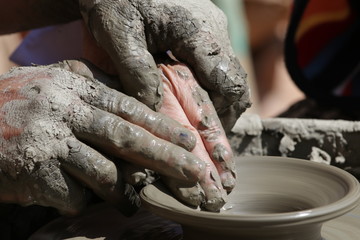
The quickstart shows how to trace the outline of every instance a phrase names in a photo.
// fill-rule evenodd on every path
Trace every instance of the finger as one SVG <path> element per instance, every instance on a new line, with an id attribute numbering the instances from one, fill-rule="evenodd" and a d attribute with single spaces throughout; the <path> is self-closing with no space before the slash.
<path id="1" fill-rule="evenodd" d="M 85 189 L 77 183 L 63 171 L 58 168 L 57 160 L 52 160 L 48 161 L 44 161 L 38 164 L 37 165 L 37 169 L 30 173 L 24 171 L 18 174 L 18 178 L 14 183 L 14 179 L 10 179 L 3 174 L 0 178 L 0 201 L 7 203 L 15 203 L 24 206 L 35 205 L 39 205 L 47 207 L 55 207 L 61 214 L 68 215 L 75 215 L 82 211 L 87 204 L 87 199 Z"/>
<path id="2" fill-rule="evenodd" d="M 166 26 L 167 38 L 161 41 L 165 44 L 164 49 L 170 49 L 176 58 L 182 62 L 188 63 L 194 70 L 199 81 L 204 88 L 208 91 L 220 94 L 223 99 L 221 106 L 216 106 L 216 110 L 228 113 L 224 110 L 232 107 L 233 103 L 240 101 L 244 103 L 229 113 L 235 114 L 236 120 L 244 110 L 250 106 L 249 91 L 246 79 L 247 75 L 232 50 L 228 36 L 226 18 L 223 13 L 212 4 L 208 2 L 207 11 L 203 11 L 201 4 L 196 2 L 192 3 L 193 12 L 181 11 L 175 12 L 170 16 Z M 186 21 L 181 21 L 177 18 L 186 19 Z"/>
<path id="3" fill-rule="evenodd" d="M 200 178 L 199 184 L 202 190 L 200 193 L 197 186 L 196 188 L 192 187 L 189 188 L 189 184 L 185 185 L 180 181 L 174 181 L 176 188 L 172 188 L 173 190 L 180 189 L 181 191 L 179 195 L 182 194 L 184 200 L 188 196 L 197 196 L 200 198 L 199 194 L 203 193 L 204 197 L 201 206 L 207 210 L 215 212 L 219 211 L 221 207 L 225 204 L 227 197 L 226 191 L 224 189 L 218 171 L 216 167 L 210 158 L 203 144 L 201 143 L 196 146 L 192 152 L 196 156 L 197 156 L 201 159 L 206 163 L 205 172 Z"/>
<path id="4" fill-rule="evenodd" d="M 31 173 L 28 177 L 22 178 L 23 183 L 22 186 L 25 186 L 18 193 L 19 198 L 18 202 L 23 205 L 32 205 L 34 204 L 44 206 L 49 206 L 58 209 L 61 214 L 70 215 L 75 215 L 82 211 L 86 207 L 87 203 L 86 193 L 85 189 L 76 182 L 65 172 L 60 169 L 58 163 L 58 159 L 54 160 L 50 160 L 39 163 L 36 170 Z"/>
<path id="5" fill-rule="evenodd" d="M 77 105 L 73 111 L 69 123 L 76 137 L 81 140 L 89 143 L 114 157 L 118 157 L 133 163 L 171 177 L 177 178 L 184 181 L 197 182 L 202 175 L 205 168 L 204 162 L 189 152 L 182 148 L 169 142 L 159 138 L 142 128 L 127 121 L 115 115 L 93 107 L 87 106 L 79 106 Z"/>
<path id="6" fill-rule="evenodd" d="M 86 192 L 84 188 L 75 181 L 65 172 L 59 169 L 57 160 L 55 161 L 51 161 L 46 164 L 41 164 L 39 169 L 32 174 L 32 178 L 28 179 L 28 184 L 32 182 L 34 184 L 32 189 L 33 203 L 31 204 L 36 204 L 44 206 L 50 206 L 58 209 L 61 214 L 68 215 L 75 215 L 81 212 L 87 205 L 87 201 Z"/>
<path id="7" fill-rule="evenodd" d="M 86 59 L 82 59 L 80 60 L 65 60 L 61 62 L 49 65 L 49 67 L 58 67 L 82 76 L 88 79 L 95 79 L 100 82 L 113 89 L 120 90 L 122 88 L 120 83 L 117 78 L 111 76 L 105 73 L 100 69 L 96 66 L 87 60 Z"/>
<path id="8" fill-rule="evenodd" d="M 61 152 L 61 146 L 50 143 L 40 152 L 36 151 L 35 148 L 27 147 L 24 154 L 29 160 L 33 157 L 38 160 L 32 159 L 33 166 L 23 167 L 19 172 L 18 170 L 15 180 L 11 175 L 3 174 L 0 175 L 0 201 L 7 203 L 15 203 L 24 206 L 37 205 L 56 208 L 61 214 L 68 215 L 75 215 L 82 211 L 87 204 L 87 199 L 85 189 L 59 168 L 58 160 L 56 158 L 56 152 Z M 46 160 L 49 153 L 45 151 L 47 147 L 55 151 L 50 154 L 54 157 L 50 160 Z"/>
<path id="9" fill-rule="evenodd" d="M 217 175 L 215 167 L 208 166 L 206 175 L 200 180 L 199 184 L 193 184 L 181 181 L 171 178 L 162 176 L 161 178 L 163 182 L 170 190 L 175 196 L 178 199 L 184 203 L 192 207 L 201 207 L 209 211 L 218 212 L 223 206 L 227 200 L 227 194 L 221 186 L 220 180 Z"/>
<path id="10" fill-rule="evenodd" d="M 134 97 L 148 106 L 155 111 L 160 108 L 163 94 L 161 83 L 154 59 L 147 49 L 147 44 L 145 36 L 145 31 L 141 15 L 130 1 L 118 1 L 116 5 L 110 0 L 104 0 L 92 8 L 88 15 L 89 28 L 97 41 L 108 53 L 113 61 L 121 79 L 122 85 L 125 93 Z"/>
<path id="11" fill-rule="evenodd" d="M 231 130 L 236 121 L 245 110 L 251 106 L 249 95 L 249 91 L 246 80 L 246 75 L 242 68 L 235 57 L 222 56 L 222 57 L 211 58 L 204 54 L 195 55 L 195 52 L 188 51 L 185 56 L 179 56 L 179 53 L 174 53 L 178 59 L 187 63 L 192 66 L 202 86 L 210 92 L 213 101 L 214 101 L 216 110 L 219 114 L 227 131 Z M 221 102 L 213 96 L 219 95 Z M 185 51 L 180 53 L 180 55 L 184 54 Z M 198 48 L 202 47 L 200 44 Z"/>
<path id="12" fill-rule="evenodd" d="M 189 206 L 196 208 L 202 205 L 205 201 L 205 194 L 204 192 L 198 183 L 188 183 L 164 176 L 161 177 L 163 183 L 167 186 L 177 199 L 178 199 Z"/>
<path id="13" fill-rule="evenodd" d="M 220 210 L 226 202 L 227 200 L 227 196 L 226 191 L 222 188 L 220 179 L 216 170 L 215 166 L 211 165 L 207 167 L 205 176 L 199 183 L 205 194 L 206 200 L 202 207 L 209 211 L 216 212 L 220 211 Z"/>
<path id="14" fill-rule="evenodd" d="M 177 122 L 166 116 L 153 111 L 149 108 L 135 99 L 113 89 L 108 87 L 107 86 L 119 88 L 118 84 L 114 83 L 114 80 L 90 63 L 86 61 L 67 60 L 50 66 L 62 68 L 87 78 L 87 80 L 76 82 L 76 90 L 78 94 L 85 102 L 104 110 L 118 115 L 124 119 L 144 128 L 153 134 L 161 138 L 183 147 L 189 151 L 193 149 L 195 145 L 195 138 L 192 133 Z M 95 80 L 93 75 L 94 71 L 99 78 L 101 82 L 108 86 L 104 85 Z"/>
<path id="15" fill-rule="evenodd" d="M 84 62 L 77 60 L 66 60 L 64 61 L 49 65 L 48 67 L 50 68 L 55 67 L 64 69 L 85 77 L 88 78 L 94 78 L 94 74 L 93 73 L 90 69 Z"/>
<path id="16" fill-rule="evenodd" d="M 205 158 L 209 154 L 218 171 L 223 185 L 226 190 L 229 191 L 235 186 L 235 165 L 231 148 L 216 112 L 208 95 L 198 84 L 189 68 L 182 64 L 176 63 L 171 64 L 159 64 L 164 74 L 163 76 L 165 96 L 163 106 L 174 105 L 174 102 L 178 102 L 180 106 L 178 107 L 177 112 L 183 112 L 185 116 L 181 119 L 175 119 L 180 122 L 189 121 L 189 124 L 196 129 L 195 135 L 199 134 L 202 143 L 205 148 L 205 153 L 201 153 Z M 172 114 L 176 118 L 180 118 L 180 113 L 176 114 L 168 112 L 168 114 Z M 168 99 L 168 96 L 173 96 L 174 99 Z"/>
<path id="17" fill-rule="evenodd" d="M 85 91 L 79 91 L 79 95 L 84 101 L 105 111 L 113 113 L 130 122 L 145 129 L 156 136 L 163 139 L 171 142 L 184 148 L 189 151 L 193 149 L 196 143 L 196 139 L 192 133 L 178 122 L 163 114 L 155 112 L 135 99 L 113 89 L 108 88 L 108 87 L 95 81 L 87 81 L 88 86 L 87 86 Z M 94 94 L 89 94 L 88 89 L 93 89 Z"/>
<path id="18" fill-rule="evenodd" d="M 240 116 L 245 110 L 251 106 L 251 103 L 249 103 L 249 98 L 250 92 L 245 92 L 240 99 L 240 100 L 232 102 L 225 98 L 220 94 L 219 93 L 214 91 L 210 91 L 209 94 L 212 100 L 218 116 L 221 122 L 226 134 L 229 134 L 236 122 Z"/>
<path id="19" fill-rule="evenodd" d="M 195 205 L 201 199 L 203 202 L 202 207 L 210 211 L 218 211 L 225 203 L 226 197 L 226 193 L 223 188 L 221 182 L 218 172 L 224 175 L 224 169 L 217 170 L 214 164 L 208 153 L 208 150 L 206 149 L 199 133 L 190 122 L 194 112 L 201 112 L 204 110 L 199 108 L 197 102 L 190 98 L 178 98 L 173 94 L 174 92 L 181 93 L 187 92 L 192 96 L 191 89 L 183 88 L 180 92 L 164 75 L 163 79 L 165 96 L 164 94 L 163 107 L 159 110 L 171 116 L 172 116 L 181 123 L 188 125 L 188 128 L 192 130 L 195 136 L 198 140 L 196 145 L 192 152 L 206 163 L 205 174 L 200 180 L 200 185 L 203 191 L 199 192 L 198 187 L 191 186 L 184 184 L 180 181 L 170 179 L 166 181 L 170 188 L 177 197 L 188 204 Z M 195 102 L 195 106 L 191 105 L 192 109 L 185 114 L 185 110 L 182 106 L 182 100 L 186 102 Z M 178 79 L 171 78 L 172 82 Z M 191 81 L 188 77 L 187 81 Z M 185 84 L 179 84 L 183 86 Z M 201 198 L 203 192 L 203 198 Z"/>
<path id="20" fill-rule="evenodd" d="M 69 155 L 61 161 L 61 167 L 73 177 L 80 181 L 95 192 L 101 198 L 117 207 L 124 215 L 129 216 L 135 213 L 138 209 L 140 205 L 140 200 L 136 192 L 131 186 L 124 183 L 121 175 L 114 163 L 106 158 L 98 152 L 74 138 L 74 139 L 67 139 L 67 145 L 69 149 Z"/>

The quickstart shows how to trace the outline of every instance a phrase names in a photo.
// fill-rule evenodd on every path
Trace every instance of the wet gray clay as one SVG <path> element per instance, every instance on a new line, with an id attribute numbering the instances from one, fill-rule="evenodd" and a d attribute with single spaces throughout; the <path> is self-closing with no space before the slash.
<path id="1" fill-rule="evenodd" d="M 227 203 L 219 213 L 208 212 L 190 208 L 179 202 L 161 185 L 150 185 L 143 189 L 141 195 L 145 207 L 151 211 L 163 217 L 182 223 L 185 240 L 198 238 L 205 239 L 270 240 L 320 240 L 322 223 L 342 215 L 355 208 L 360 197 L 359 183 L 352 175 L 340 169 L 335 167 L 303 160 L 281 157 L 238 157 L 236 161 L 237 179 L 236 187 L 230 195 Z"/>
<path id="2" fill-rule="evenodd" d="M 294 157 L 333 165 L 347 170 L 360 167 L 360 149 L 357 144 L 360 140 L 360 121 L 330 120 L 273 118 L 261 119 L 258 115 L 252 114 L 247 114 L 240 117 L 229 135 L 230 143 L 236 155 L 245 156 L 261 156 L 261 155 Z"/>

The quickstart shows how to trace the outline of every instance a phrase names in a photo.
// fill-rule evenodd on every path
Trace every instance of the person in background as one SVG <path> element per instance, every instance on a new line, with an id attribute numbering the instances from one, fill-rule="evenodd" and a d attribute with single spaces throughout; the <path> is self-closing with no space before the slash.
<path id="1" fill-rule="evenodd" d="M 360 39 L 360 2 L 355 0 L 335 0 L 331 1 L 321 0 L 298 0 L 294 2 L 289 27 L 287 33 L 285 43 L 285 63 L 292 79 L 297 85 L 306 95 L 306 99 L 296 103 L 286 111 L 278 116 L 285 117 L 331 119 L 360 120 L 360 106 L 359 102 L 360 92 L 360 49 L 359 45 Z"/>

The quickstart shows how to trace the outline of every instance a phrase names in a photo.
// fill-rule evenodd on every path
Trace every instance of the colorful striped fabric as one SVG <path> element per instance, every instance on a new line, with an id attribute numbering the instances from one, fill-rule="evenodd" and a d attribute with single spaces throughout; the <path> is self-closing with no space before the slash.
<path id="1" fill-rule="evenodd" d="M 291 76 L 297 84 L 307 95 L 320 101 L 325 101 L 336 99 L 335 102 L 342 104 L 356 100 L 360 100 L 360 15 L 360 0 L 294 0 L 293 13 L 286 40 L 286 63 Z"/>

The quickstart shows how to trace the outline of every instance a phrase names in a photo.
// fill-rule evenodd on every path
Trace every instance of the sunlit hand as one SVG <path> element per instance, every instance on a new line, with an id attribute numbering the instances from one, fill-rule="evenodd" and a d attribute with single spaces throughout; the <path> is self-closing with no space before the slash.
<path id="1" fill-rule="evenodd" d="M 116 162 L 106 157 L 121 158 L 140 166 L 151 169 L 165 176 L 194 184 L 204 177 L 205 163 L 189 152 L 195 145 L 195 139 L 192 133 L 177 122 L 162 114 L 153 111 L 138 101 L 106 86 L 92 77 L 92 73 L 83 63 L 75 61 L 66 61 L 50 66 L 22 67 L 0 76 L 0 201 L 25 205 L 35 204 L 54 207 L 67 214 L 75 214 L 86 206 L 84 186 L 88 187 L 105 200 L 117 206 L 126 214 L 131 214 L 136 208 L 139 199 L 130 185 L 125 184 Z"/>
<path id="2" fill-rule="evenodd" d="M 125 93 L 133 96 L 153 109 L 158 110 L 162 104 L 163 89 L 153 56 L 158 53 L 163 53 L 170 50 L 177 59 L 188 64 L 194 71 L 201 85 L 209 94 L 212 100 L 226 131 L 230 130 L 241 113 L 250 105 L 248 87 L 246 81 L 246 75 L 235 56 L 229 42 L 226 19 L 223 13 L 209 0 L 152 0 L 148 1 L 138 0 L 79 0 L 81 11 L 90 31 L 98 42 L 110 55 L 121 78 L 121 83 Z"/>

